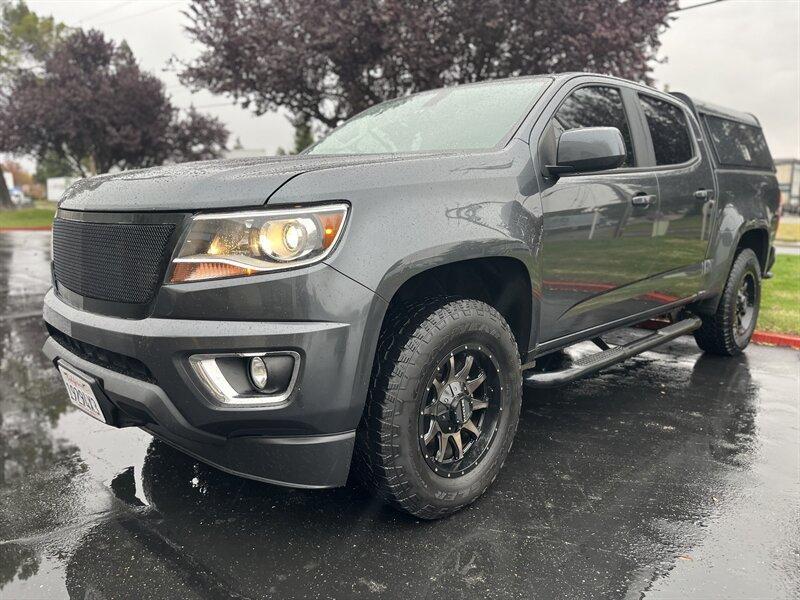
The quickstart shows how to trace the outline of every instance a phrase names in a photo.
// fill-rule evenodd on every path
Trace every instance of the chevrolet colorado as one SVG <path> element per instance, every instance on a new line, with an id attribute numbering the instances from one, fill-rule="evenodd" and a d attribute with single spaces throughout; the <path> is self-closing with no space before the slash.
<path id="1" fill-rule="evenodd" d="M 779 217 L 779 188 L 763 133 L 756 117 L 616 78 L 582 73 L 517 78 L 427 91 L 379 104 L 350 119 L 300 156 L 200 162 L 98 176 L 77 182 L 61 198 L 53 228 L 53 287 L 45 297 L 44 318 L 49 334 L 43 350 L 62 374 L 71 401 L 91 415 L 115 427 L 137 426 L 198 459 L 228 472 L 271 483 L 308 488 L 338 487 L 355 475 L 396 506 L 420 518 L 440 518 L 477 499 L 495 479 L 510 449 L 518 422 L 524 384 L 538 390 L 576 380 L 681 335 L 692 333 L 703 351 L 734 356 L 748 346 L 758 315 L 761 282 L 774 262 L 773 241 Z M 670 324 L 614 348 L 601 338 L 607 332 L 666 315 Z M 550 359 L 557 351 L 591 339 L 600 351 L 564 365 Z"/>

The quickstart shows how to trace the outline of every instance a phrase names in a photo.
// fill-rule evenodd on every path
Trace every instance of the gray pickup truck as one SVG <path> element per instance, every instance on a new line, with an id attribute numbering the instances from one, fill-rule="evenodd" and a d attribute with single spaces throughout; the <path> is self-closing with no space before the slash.
<path id="1" fill-rule="evenodd" d="M 747 347 L 757 320 L 761 285 L 774 260 L 772 245 L 779 218 L 779 192 L 769 151 L 756 117 L 615 78 L 577 73 L 519 78 L 428 91 L 376 105 L 348 121 L 300 156 L 203 162 L 98 176 L 75 183 L 61 199 L 53 229 L 53 288 L 45 297 L 44 316 L 49 335 L 43 350 L 62 374 L 71 401 L 94 417 L 116 427 L 137 426 L 202 461 L 239 476 L 306 489 L 342 486 L 351 475 L 367 483 L 392 504 L 421 518 L 441 518 L 478 498 L 498 474 L 515 437 L 524 385 L 541 390 L 578 379 L 689 332 L 705 352 L 733 356 Z M 665 315 L 664 327 L 611 348 L 603 334 Z M 574 361 L 552 360 L 563 348 L 591 339 L 599 351 Z"/>

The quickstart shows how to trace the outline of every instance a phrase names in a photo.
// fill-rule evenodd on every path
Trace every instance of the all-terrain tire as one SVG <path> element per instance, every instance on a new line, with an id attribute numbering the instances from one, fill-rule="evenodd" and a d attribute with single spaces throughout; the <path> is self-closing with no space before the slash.
<path id="1" fill-rule="evenodd" d="M 702 317 L 702 326 L 693 333 L 699 347 L 707 353 L 726 356 L 734 356 L 740 354 L 748 345 L 755 329 L 760 304 L 761 282 L 760 264 L 754 252 L 749 249 L 743 249 L 737 256 L 732 266 L 716 312 L 712 315 Z M 737 305 L 737 298 L 743 283 L 748 276 L 753 283 L 752 297 L 754 314 L 749 325 L 744 332 L 737 331 L 736 321 Z"/>
<path id="2" fill-rule="evenodd" d="M 495 479 L 508 454 L 517 428 L 522 394 L 521 364 L 517 343 L 509 325 L 494 308 L 478 300 L 438 298 L 404 306 L 388 315 L 378 345 L 366 408 L 357 435 L 353 473 L 392 505 L 419 518 L 434 519 L 448 515 L 475 501 Z M 434 472 L 420 449 L 418 420 L 427 387 L 439 360 L 454 348 L 466 344 L 480 344 L 491 352 L 497 362 L 502 406 L 490 444 L 475 467 L 466 474 L 450 479 Z"/>

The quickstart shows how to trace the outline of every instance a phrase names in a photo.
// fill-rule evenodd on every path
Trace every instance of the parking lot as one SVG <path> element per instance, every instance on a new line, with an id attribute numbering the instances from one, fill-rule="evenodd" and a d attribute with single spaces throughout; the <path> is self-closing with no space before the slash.
<path id="1" fill-rule="evenodd" d="M 393 511 L 356 487 L 325 491 L 297 491 L 244 480 L 204 466 L 135 429 L 114 430 L 69 407 L 61 381 L 40 350 L 45 338 L 39 312 L 49 279 L 49 232 L 0 232 L 0 562 L 0 598 L 305 598 L 603 598 L 791 598 L 800 588 L 800 351 L 752 345 L 743 357 L 728 359 L 701 355 L 689 337 L 610 369 L 599 377 L 546 393 L 526 391 L 517 439 L 503 471 L 483 499 L 452 517 L 438 522 L 421 522 Z"/>

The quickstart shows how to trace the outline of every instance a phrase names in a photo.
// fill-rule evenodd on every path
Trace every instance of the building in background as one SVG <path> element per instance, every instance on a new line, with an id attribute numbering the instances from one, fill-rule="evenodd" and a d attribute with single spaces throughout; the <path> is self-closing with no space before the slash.
<path id="1" fill-rule="evenodd" d="M 47 179 L 47 192 L 46 197 L 48 201 L 56 202 L 60 200 L 67 188 L 80 178 L 74 177 L 54 177 Z"/>
<path id="2" fill-rule="evenodd" d="M 783 211 L 794 214 L 800 214 L 800 160 L 796 159 L 775 159 L 776 173 L 780 188 Z"/>
<path id="3" fill-rule="evenodd" d="M 263 157 L 267 156 L 267 151 L 264 149 L 254 149 L 238 147 L 224 151 L 224 158 L 228 159 L 247 158 Z"/>

